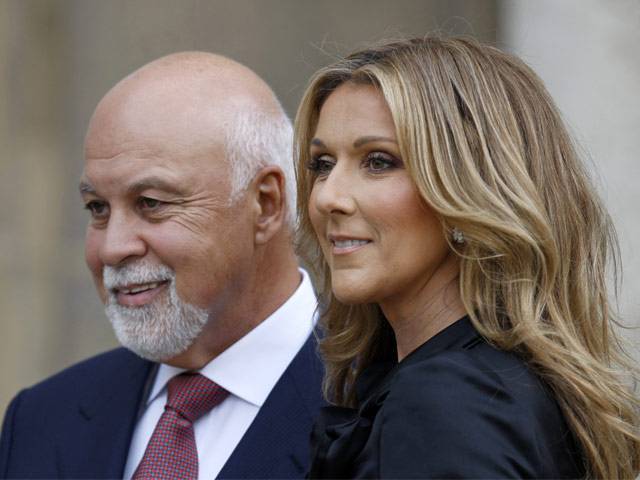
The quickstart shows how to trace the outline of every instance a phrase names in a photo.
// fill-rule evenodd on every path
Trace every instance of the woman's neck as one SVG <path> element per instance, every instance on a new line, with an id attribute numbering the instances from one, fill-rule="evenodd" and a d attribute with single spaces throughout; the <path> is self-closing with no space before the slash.
<path id="1" fill-rule="evenodd" d="M 426 282 L 417 291 L 409 292 L 402 298 L 379 304 L 382 310 L 394 331 L 397 345 L 398 362 L 414 350 L 467 313 L 461 299 L 458 280 L 459 274 L 459 263 L 457 257 L 451 254 Z"/>

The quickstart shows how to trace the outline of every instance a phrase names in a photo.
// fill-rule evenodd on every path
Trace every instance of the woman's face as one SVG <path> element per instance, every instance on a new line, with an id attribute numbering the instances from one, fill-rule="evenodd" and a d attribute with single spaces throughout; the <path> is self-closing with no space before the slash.
<path id="1" fill-rule="evenodd" d="M 318 125 L 310 146 L 310 169 L 315 178 L 309 202 L 310 218 L 331 272 L 333 292 L 340 301 L 347 304 L 378 303 L 386 313 L 385 305 L 408 301 L 421 292 L 443 264 L 450 251 L 437 217 L 420 197 L 400 155 L 392 116 L 382 94 L 373 86 L 344 83 L 332 93 L 321 108 Z"/>

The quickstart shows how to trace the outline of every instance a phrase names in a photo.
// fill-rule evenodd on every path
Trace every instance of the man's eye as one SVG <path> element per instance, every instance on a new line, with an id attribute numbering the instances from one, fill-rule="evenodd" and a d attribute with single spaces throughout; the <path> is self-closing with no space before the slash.
<path id="1" fill-rule="evenodd" d="M 85 208 L 91 213 L 92 217 L 97 218 L 103 218 L 108 215 L 108 207 L 105 202 L 97 201 L 93 200 L 86 203 Z"/>
<path id="2" fill-rule="evenodd" d="M 141 209 L 148 210 L 153 210 L 158 208 L 163 202 L 159 200 L 147 197 L 141 197 L 138 202 Z"/>

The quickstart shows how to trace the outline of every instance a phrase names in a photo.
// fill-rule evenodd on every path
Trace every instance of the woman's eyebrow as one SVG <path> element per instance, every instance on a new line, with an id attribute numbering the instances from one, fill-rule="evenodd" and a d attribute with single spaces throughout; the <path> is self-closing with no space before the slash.
<path id="1" fill-rule="evenodd" d="M 369 142 L 388 142 L 397 144 L 396 139 L 390 137 L 378 136 L 365 136 L 361 137 L 354 142 L 353 145 L 354 148 L 358 148 Z"/>
<path id="2" fill-rule="evenodd" d="M 395 138 L 380 136 L 364 136 L 354 141 L 353 146 L 354 148 L 358 148 L 367 143 L 372 142 L 387 142 L 397 144 L 397 140 Z M 310 143 L 314 146 L 317 146 L 322 148 L 326 148 L 326 145 L 318 138 L 313 138 Z"/>

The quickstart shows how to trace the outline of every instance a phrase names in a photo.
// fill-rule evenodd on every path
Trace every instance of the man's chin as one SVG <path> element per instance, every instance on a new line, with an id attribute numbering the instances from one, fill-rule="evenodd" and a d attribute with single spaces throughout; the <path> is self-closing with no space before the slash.
<path id="1" fill-rule="evenodd" d="M 121 345 L 144 359 L 155 362 L 168 363 L 173 359 L 185 353 L 194 341 L 186 345 L 176 345 L 174 341 L 169 345 L 165 338 L 163 341 L 154 341 L 150 337 L 147 341 L 141 342 L 139 338 L 135 338 L 127 334 L 120 331 L 114 327 L 115 334 Z"/>
<path id="2" fill-rule="evenodd" d="M 115 303 L 110 303 L 106 309 L 106 313 L 112 324 L 116 337 L 123 346 L 143 358 L 156 362 L 165 362 L 185 353 L 200 334 L 206 323 L 208 316 L 206 312 L 184 303 L 177 304 L 172 301 L 169 306 L 159 305 L 155 304 L 141 307 L 125 307 Z"/>

